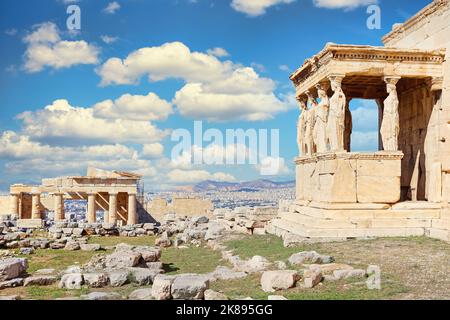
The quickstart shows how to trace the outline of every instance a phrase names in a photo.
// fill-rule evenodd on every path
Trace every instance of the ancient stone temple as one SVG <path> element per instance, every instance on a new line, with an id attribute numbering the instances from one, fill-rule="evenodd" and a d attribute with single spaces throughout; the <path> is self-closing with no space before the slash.
<path id="1" fill-rule="evenodd" d="M 296 89 L 296 95 L 301 111 L 298 123 L 298 147 L 300 154 L 296 161 L 297 198 L 295 203 L 272 222 L 272 232 L 283 236 L 289 234 L 302 238 L 321 239 L 335 239 L 378 236 L 420 236 L 425 235 L 450 241 L 450 0 L 435 0 L 405 23 L 395 25 L 392 31 L 383 38 L 384 47 L 329 44 L 319 53 L 306 61 L 291 77 Z M 352 117 L 349 104 L 352 99 L 370 99 L 377 102 L 379 113 L 379 151 L 369 153 L 351 152 Z"/>
<path id="2" fill-rule="evenodd" d="M 43 226 L 43 212 L 53 211 L 55 220 L 65 220 L 64 200 L 87 200 L 87 210 L 86 215 L 88 223 L 97 223 L 96 211 L 103 211 L 104 223 L 123 225 L 132 225 L 139 222 L 137 207 L 139 203 L 138 199 L 140 175 L 128 172 L 106 171 L 93 168 L 88 168 L 87 176 L 80 176 L 62 177 L 42 180 L 42 186 L 30 186 L 18 184 L 10 186 L 10 215 L 18 219 L 17 226 L 26 228 Z"/>

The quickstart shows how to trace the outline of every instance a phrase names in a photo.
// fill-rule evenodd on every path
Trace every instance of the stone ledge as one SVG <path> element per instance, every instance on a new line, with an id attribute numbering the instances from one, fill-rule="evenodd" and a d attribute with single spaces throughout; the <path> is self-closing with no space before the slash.
<path id="1" fill-rule="evenodd" d="M 429 202 L 425 201 L 420 201 L 416 202 L 410 201 L 406 201 L 408 202 L 402 202 L 392 205 L 392 210 L 414 210 L 435 209 L 440 209 L 442 208 L 442 204 Z"/>
<path id="2" fill-rule="evenodd" d="M 340 152 L 326 153 L 320 154 L 304 157 L 300 157 L 296 158 L 295 162 L 296 164 L 313 163 L 326 160 L 344 159 L 349 160 L 359 160 L 357 159 L 366 160 L 401 160 L 404 156 L 403 152 L 399 151 L 395 152 L 379 151 L 380 152 L 368 153 Z"/>

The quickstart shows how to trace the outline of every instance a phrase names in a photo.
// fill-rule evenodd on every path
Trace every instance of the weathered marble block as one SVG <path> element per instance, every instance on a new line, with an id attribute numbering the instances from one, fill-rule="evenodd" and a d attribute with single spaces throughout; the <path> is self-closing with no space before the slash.
<path id="1" fill-rule="evenodd" d="M 321 154 L 309 157 L 298 158 L 296 162 L 297 186 L 297 201 L 310 201 L 326 203 L 397 203 L 400 199 L 401 187 L 400 183 L 402 152 L 350 153 L 333 153 Z"/>

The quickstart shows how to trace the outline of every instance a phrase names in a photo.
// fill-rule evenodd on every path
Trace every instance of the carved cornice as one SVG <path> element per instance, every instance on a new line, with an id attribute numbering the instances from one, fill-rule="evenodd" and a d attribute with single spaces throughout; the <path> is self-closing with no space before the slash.
<path id="1" fill-rule="evenodd" d="M 364 61 L 383 61 L 391 63 L 402 62 L 410 62 L 422 64 L 443 64 L 445 57 L 445 49 L 431 51 L 415 49 L 405 49 L 381 47 L 353 45 L 340 45 L 329 43 L 324 49 L 311 59 L 306 60 L 302 67 L 292 74 L 290 78 L 294 83 L 296 87 L 312 76 L 319 72 L 333 61 L 353 61 L 357 62 Z"/>

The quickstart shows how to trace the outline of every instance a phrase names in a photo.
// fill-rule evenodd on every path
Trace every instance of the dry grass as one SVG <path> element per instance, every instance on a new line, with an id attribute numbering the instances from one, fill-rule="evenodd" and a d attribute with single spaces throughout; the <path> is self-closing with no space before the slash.
<path id="1" fill-rule="evenodd" d="M 284 248 L 280 239 L 273 236 L 253 236 L 227 242 L 227 246 L 243 257 L 249 257 L 255 255 L 262 255 L 273 261 L 286 259 L 293 253 L 306 250 L 312 250 L 335 257 L 337 262 L 350 264 L 355 267 L 365 268 L 371 264 L 380 266 L 382 273 L 382 286 L 386 293 L 377 298 L 390 299 L 450 299 L 450 244 L 441 241 L 423 237 L 401 238 L 391 238 L 371 240 L 357 240 L 335 243 L 307 244 L 294 248 Z"/>
<path id="2" fill-rule="evenodd" d="M 350 264 L 355 267 L 365 268 L 370 264 L 380 265 L 382 273 L 382 290 L 368 290 L 363 281 L 350 281 L 326 282 L 313 289 L 303 289 L 299 287 L 278 293 L 290 299 L 304 300 L 329 299 L 450 299 L 450 244 L 427 238 L 394 238 L 363 241 L 357 240 L 337 243 L 307 244 L 293 248 L 284 248 L 281 239 L 273 236 L 238 236 L 228 237 L 225 245 L 243 258 L 249 258 L 255 255 L 261 255 L 272 261 L 280 260 L 286 261 L 291 254 L 306 250 L 314 250 L 320 253 L 334 256 L 337 262 Z M 163 250 L 161 259 L 168 274 L 190 273 L 206 273 L 212 271 L 219 265 L 227 265 L 221 258 L 220 252 L 213 251 L 205 247 L 190 247 L 185 249 L 169 248 Z M 53 250 L 37 250 L 36 254 L 28 256 L 30 273 L 43 268 L 54 268 L 62 271 L 69 266 L 86 263 L 96 252 Z M 70 291 L 58 288 L 56 284 L 48 287 L 23 287 L 1 290 L 0 295 L 20 295 L 25 299 L 33 299 L 48 300 L 66 297 L 76 297 L 94 291 L 114 291 L 125 297 L 138 287 L 134 285 L 129 285 L 119 288 L 87 289 Z M 233 299 L 237 299 L 249 296 L 258 299 L 267 299 L 267 294 L 260 289 L 260 275 L 256 274 L 236 281 L 219 281 L 212 284 L 211 288 L 223 292 Z M 124 238 L 120 237 L 103 237 L 101 238 L 91 238 L 90 243 L 98 243 L 104 246 L 112 246 L 119 243 L 128 243 L 134 245 L 154 245 L 155 237 Z"/>

